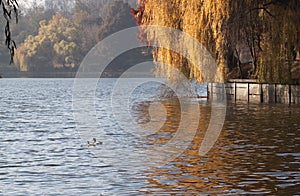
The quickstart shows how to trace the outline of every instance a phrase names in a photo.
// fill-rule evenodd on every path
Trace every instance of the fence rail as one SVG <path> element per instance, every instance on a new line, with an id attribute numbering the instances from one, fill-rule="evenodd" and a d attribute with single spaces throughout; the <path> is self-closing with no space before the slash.
<path id="1" fill-rule="evenodd" d="M 208 94 L 210 99 L 222 99 L 226 98 L 227 100 L 236 102 L 239 101 L 243 101 L 251 103 L 273 103 L 296 104 L 300 104 L 300 85 L 293 85 L 271 84 L 264 84 L 258 83 L 254 80 L 232 80 L 227 83 L 223 84 L 219 83 L 208 83 Z"/>

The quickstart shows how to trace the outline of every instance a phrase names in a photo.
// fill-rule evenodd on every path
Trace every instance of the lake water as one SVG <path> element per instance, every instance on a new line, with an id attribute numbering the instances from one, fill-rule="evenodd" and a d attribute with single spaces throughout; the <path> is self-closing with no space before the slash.
<path id="1" fill-rule="evenodd" d="M 118 104 L 122 93 L 113 89 L 115 79 L 102 79 L 96 91 L 94 104 L 97 123 L 92 122 L 92 126 L 81 125 L 74 115 L 73 89 L 74 79 L 0 79 L 0 195 L 142 195 L 146 194 L 161 195 L 219 195 L 260 195 L 264 194 L 279 195 L 300 195 L 300 106 L 249 104 L 241 103 L 227 104 L 226 119 L 222 130 L 212 149 L 203 156 L 199 156 L 199 148 L 206 132 L 213 108 L 211 104 L 204 99 L 186 98 L 182 103 L 173 98 L 158 98 L 157 84 L 147 84 L 127 93 L 131 94 L 129 102 Z M 184 130 L 186 134 L 172 147 L 180 149 L 176 157 L 169 157 L 157 148 L 165 146 L 178 136 L 179 129 Z M 87 147 L 86 140 L 90 140 L 94 137 L 102 141 L 102 145 Z M 205 85 L 198 90 L 205 94 Z M 129 108 L 130 115 L 126 115 L 124 108 Z M 197 127 L 196 131 L 191 129 Z"/>

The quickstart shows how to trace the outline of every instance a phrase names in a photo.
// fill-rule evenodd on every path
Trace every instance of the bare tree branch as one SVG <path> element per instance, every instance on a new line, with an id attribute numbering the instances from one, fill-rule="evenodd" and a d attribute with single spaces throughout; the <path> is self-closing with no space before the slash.
<path id="1" fill-rule="evenodd" d="M 5 36 L 6 38 L 5 43 L 10 52 L 11 58 L 11 59 L 10 63 L 14 62 L 13 61 L 14 52 L 16 48 L 16 44 L 13 39 L 12 40 L 11 33 L 10 24 L 12 19 L 12 15 L 15 15 L 15 20 L 17 24 L 18 22 L 18 8 L 19 6 L 17 0 L 0 0 L 0 6 L 2 6 L 2 8 L 3 16 L 6 21 L 5 29 L 4 30 Z"/>

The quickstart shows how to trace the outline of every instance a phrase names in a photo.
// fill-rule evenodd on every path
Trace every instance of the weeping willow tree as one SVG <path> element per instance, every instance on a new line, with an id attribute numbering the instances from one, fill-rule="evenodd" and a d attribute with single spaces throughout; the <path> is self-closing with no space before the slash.
<path id="1" fill-rule="evenodd" d="M 218 76 L 214 80 L 219 82 L 227 80 L 230 69 L 241 66 L 240 56 L 239 52 L 241 48 L 247 48 L 251 61 L 248 63 L 252 65 L 251 74 L 247 77 L 259 79 L 262 82 L 288 82 L 291 78 L 290 72 L 295 51 L 299 51 L 300 27 L 299 0 L 225 0 L 221 2 L 217 0 L 172 0 L 168 1 L 158 0 L 138 0 L 141 6 L 132 12 L 137 20 L 137 24 L 142 25 L 143 41 L 150 42 L 154 40 L 162 40 L 171 45 L 178 41 L 171 35 L 164 35 L 164 39 L 157 39 L 158 34 L 146 26 L 153 25 L 164 26 L 178 29 L 188 34 L 205 46 L 215 60 L 218 66 Z M 171 71 L 174 67 L 180 70 L 185 76 L 195 79 L 200 82 L 204 82 L 203 74 L 198 67 L 204 65 L 195 65 L 186 58 L 172 51 L 162 47 L 158 47 L 153 50 L 153 56 L 157 64 L 157 74 L 165 75 L 172 80 L 173 76 Z"/>
<path id="2" fill-rule="evenodd" d="M 261 21 L 262 25 L 261 41 L 261 55 L 259 55 L 259 69 L 257 70 L 257 74 L 260 80 L 263 81 L 286 83 L 290 82 L 291 78 L 291 67 L 295 58 L 296 52 L 300 50 L 300 14 L 299 10 L 300 6 L 300 0 L 289 0 L 287 1 L 280 1 L 276 3 L 269 4 L 268 11 L 262 10 L 259 14 Z"/>

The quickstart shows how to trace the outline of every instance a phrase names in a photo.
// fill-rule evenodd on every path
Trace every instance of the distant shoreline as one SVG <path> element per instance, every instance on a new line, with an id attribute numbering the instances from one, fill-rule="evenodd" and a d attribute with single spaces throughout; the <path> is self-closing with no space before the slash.
<path id="1" fill-rule="evenodd" d="M 3 72 L 1 73 L 0 74 L 0 78 L 76 78 L 78 72 Z M 125 72 L 127 73 L 123 75 L 123 77 L 130 78 L 145 77 L 149 78 L 150 77 L 154 77 L 154 73 L 144 72 Z M 115 71 L 117 72 L 105 72 L 101 74 L 101 78 L 118 78 L 124 73 L 120 71 Z M 85 73 L 81 73 L 80 77 L 89 78 L 99 78 L 99 73 L 91 72 L 87 72 Z"/>
<path id="2" fill-rule="evenodd" d="M 2 78 L 61 78 L 59 77 L 68 78 L 73 78 L 76 76 L 76 72 L 39 72 L 41 73 L 33 72 L 2 72 L 1 74 L 0 72 L 0 76 L 2 76 Z"/>

